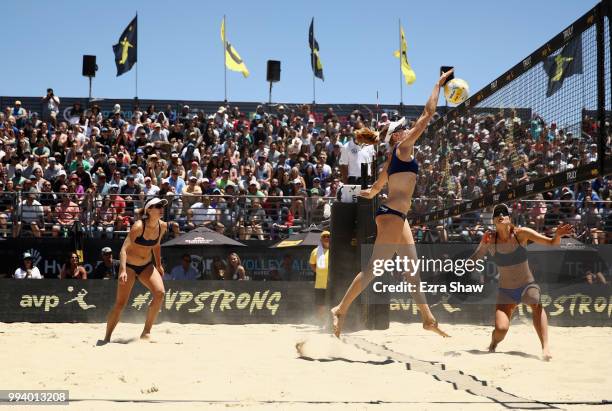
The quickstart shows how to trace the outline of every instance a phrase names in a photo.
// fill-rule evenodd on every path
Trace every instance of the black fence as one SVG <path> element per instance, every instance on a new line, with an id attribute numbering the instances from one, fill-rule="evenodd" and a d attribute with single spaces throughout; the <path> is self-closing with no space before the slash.
<path id="1" fill-rule="evenodd" d="M 609 19 L 612 12 L 611 1 L 605 0 L 463 103 L 443 116 L 431 125 L 423 141 L 421 161 L 430 160 L 438 166 L 421 173 L 416 196 L 433 197 L 431 201 L 421 203 L 415 208 L 412 220 L 414 224 L 432 222 L 499 203 L 551 190 L 563 185 L 579 182 L 612 172 L 609 129 L 611 101 L 611 57 Z M 458 194 L 469 184 L 471 178 L 477 187 L 468 197 Z"/>

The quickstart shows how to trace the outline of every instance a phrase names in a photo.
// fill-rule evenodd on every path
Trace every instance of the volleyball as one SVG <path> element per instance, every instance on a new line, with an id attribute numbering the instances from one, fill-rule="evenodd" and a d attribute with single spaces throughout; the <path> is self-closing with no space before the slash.
<path id="1" fill-rule="evenodd" d="M 445 96 L 447 101 L 453 104 L 460 104 L 464 102 L 469 96 L 469 86 L 465 80 L 457 78 L 451 80 L 444 86 Z"/>

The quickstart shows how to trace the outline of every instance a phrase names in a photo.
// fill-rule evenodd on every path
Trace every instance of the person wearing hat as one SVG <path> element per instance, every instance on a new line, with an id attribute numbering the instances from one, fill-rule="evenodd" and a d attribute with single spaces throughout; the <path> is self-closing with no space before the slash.
<path id="1" fill-rule="evenodd" d="M 331 309 L 334 336 L 339 337 L 346 314 L 353 302 L 374 278 L 374 261 L 391 259 L 396 253 L 401 258 L 415 260 L 419 259 L 414 250 L 415 243 L 410 225 L 405 216 L 412 206 L 412 196 L 417 183 L 418 173 L 418 164 L 415 157 L 414 146 L 425 130 L 435 113 L 440 91 L 446 81 L 453 72 L 452 68 L 441 75 L 434 87 L 421 115 L 410 129 L 406 130 L 409 122 L 404 118 L 390 123 L 378 132 L 364 127 L 356 130 L 354 144 L 363 143 L 371 146 L 383 141 L 392 149 L 391 153 L 378 178 L 371 188 L 360 191 L 360 196 L 370 199 L 374 198 L 386 185 L 388 189 L 387 201 L 377 209 L 375 217 L 377 232 L 374 248 L 374 253 L 363 270 L 356 275 L 339 304 Z M 414 284 L 415 292 L 411 293 L 418 307 L 424 329 L 434 332 L 443 337 L 449 336 L 440 329 L 423 293 L 415 285 L 421 281 L 418 271 L 404 274 L 405 281 Z M 352 157 L 351 163 L 362 164 L 357 152 Z M 393 244 L 392 249 L 385 246 Z"/>
<path id="2" fill-rule="evenodd" d="M 34 264 L 32 255 L 28 252 L 25 252 L 22 256 L 22 264 L 14 273 L 13 278 L 18 279 L 44 279 L 38 268 Z"/>
<path id="3" fill-rule="evenodd" d="M 141 205 L 140 199 L 142 191 L 141 186 L 136 182 L 134 174 L 128 174 L 126 178 L 126 184 L 120 188 L 120 193 L 126 203 L 126 206 L 125 210 L 128 215 L 133 215 L 135 208 Z"/>
<path id="4" fill-rule="evenodd" d="M 187 172 L 187 178 L 189 179 L 194 176 L 196 177 L 196 180 L 203 179 L 204 175 L 201 168 L 200 167 L 199 162 L 194 160 L 195 161 L 191 161 L 190 165 L 190 169 Z"/>
<path id="5" fill-rule="evenodd" d="M 326 292 L 328 284 L 329 253 L 330 237 L 330 231 L 324 231 L 320 233 L 319 245 L 311 251 L 309 262 L 311 268 L 315 275 L 314 295 L 315 297 L 315 308 L 318 320 L 320 325 L 324 325 L 326 316 L 325 307 L 326 309 Z"/>
<path id="6" fill-rule="evenodd" d="M 124 242 L 120 252 L 120 261 L 117 294 L 115 303 L 109 314 L 104 341 L 106 343 L 110 342 L 111 336 L 119 320 L 121 313 L 127 302 L 134 284 L 137 278 L 150 292 L 153 298 L 149 306 L 145 323 L 141 336 L 142 339 L 149 339 L 151 329 L 161 307 L 165 293 L 163 281 L 164 269 L 161 263 L 161 249 L 160 242 L 168 228 L 168 224 L 162 220 L 164 209 L 168 204 L 167 200 L 155 197 L 148 200 L 139 213 L 140 217 L 131 228 Z"/>
<path id="7" fill-rule="evenodd" d="M 187 212 L 191 207 L 191 206 L 198 202 L 198 200 L 202 194 L 202 190 L 198 184 L 198 179 L 195 175 L 191 175 L 186 186 L 185 187 L 182 192 L 183 213 L 185 216 Z"/>
<path id="8" fill-rule="evenodd" d="M 157 196 L 160 191 L 160 188 L 156 185 L 154 185 L 152 180 L 150 176 L 146 176 L 144 179 L 144 186 L 142 187 L 142 191 L 144 195 L 147 200 L 152 197 Z"/>
<path id="9" fill-rule="evenodd" d="M 541 291 L 535 280 L 528 262 L 527 244 L 531 242 L 538 244 L 550 246 L 558 246 L 562 237 L 573 233 L 574 227 L 569 224 L 561 224 L 557 226 L 553 239 L 545 236 L 530 228 L 524 227 L 514 227 L 510 217 L 510 209 L 503 202 L 494 207 L 492 218 L 495 229 L 485 232 L 481 242 L 472 256 L 468 259 L 473 261 L 480 260 L 487 255 L 491 256 L 491 260 L 496 263 L 499 274 L 499 289 L 497 299 L 495 317 L 495 325 L 488 351 L 494 352 L 497 346 L 504 338 L 508 330 L 514 309 L 521 303 L 529 305 L 532 310 L 533 323 L 541 343 L 542 353 L 542 359 L 547 361 L 552 358 L 548 343 L 548 322 L 546 313 L 540 301 Z"/>
<path id="10" fill-rule="evenodd" d="M 117 279 L 119 272 L 119 261 L 113 258 L 112 251 L 111 247 L 104 247 L 101 251 L 101 255 L 102 261 L 98 262 L 96 267 L 88 278 L 91 279 Z"/>
<path id="11" fill-rule="evenodd" d="M 27 111 L 26 109 L 22 107 L 22 104 L 20 100 L 16 100 L 13 108 L 11 111 L 11 116 L 15 117 L 16 122 L 15 124 L 17 128 L 23 128 L 27 119 Z"/>

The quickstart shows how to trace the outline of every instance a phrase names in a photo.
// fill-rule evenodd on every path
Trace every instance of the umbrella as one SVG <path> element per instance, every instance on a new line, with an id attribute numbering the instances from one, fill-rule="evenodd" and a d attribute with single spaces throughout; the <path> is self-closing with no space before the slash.
<path id="1" fill-rule="evenodd" d="M 319 245 L 320 241 L 320 237 L 322 230 L 315 228 L 311 228 L 297 233 L 292 234 L 286 239 L 280 241 L 280 242 L 274 244 L 269 248 L 276 248 L 299 247 L 315 247 Z"/>
<path id="2" fill-rule="evenodd" d="M 193 230 L 167 242 L 161 245 L 168 250 L 181 250 L 182 253 L 187 253 L 192 254 L 200 258 L 200 271 L 203 276 L 206 270 L 205 263 L 205 255 L 213 253 L 220 254 L 221 248 L 232 247 L 245 247 L 246 245 L 240 242 L 234 240 L 215 231 L 205 227 L 199 227 Z"/>
<path id="3" fill-rule="evenodd" d="M 182 247 L 205 246 L 233 246 L 244 247 L 246 245 L 232 239 L 206 227 L 199 227 L 178 237 L 164 243 L 161 247 Z"/>

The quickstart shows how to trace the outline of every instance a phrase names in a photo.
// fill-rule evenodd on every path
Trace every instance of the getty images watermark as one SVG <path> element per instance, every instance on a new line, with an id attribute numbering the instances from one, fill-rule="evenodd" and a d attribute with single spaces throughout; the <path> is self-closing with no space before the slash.
<path id="1" fill-rule="evenodd" d="M 477 245 L 443 244 L 389 245 L 361 245 L 361 271 L 371 271 L 375 279 L 368 285 L 369 302 L 375 304 L 388 304 L 390 298 L 406 298 L 408 293 L 413 299 L 419 295 L 426 296 L 433 301 L 440 299 L 460 298 L 462 303 L 473 303 L 482 302 L 489 299 L 491 294 L 490 279 L 497 275 L 497 270 L 494 264 L 485 258 L 472 258 Z"/>
<path id="2" fill-rule="evenodd" d="M 445 283 L 428 282 L 421 279 L 423 275 L 431 273 L 448 275 L 453 274 L 458 277 L 463 277 L 466 273 L 483 272 L 486 268 L 486 261 L 482 259 L 442 258 L 434 258 L 420 257 L 415 259 L 406 255 L 402 256 L 397 255 L 393 258 L 372 260 L 372 271 L 374 276 L 379 277 L 387 273 L 399 273 L 404 278 L 412 278 L 417 281 L 409 281 L 405 280 L 395 284 L 385 284 L 384 282 L 375 280 L 372 287 L 375 292 L 406 292 L 437 293 L 482 293 L 485 284 L 470 284 L 460 281 L 452 281 Z"/>

